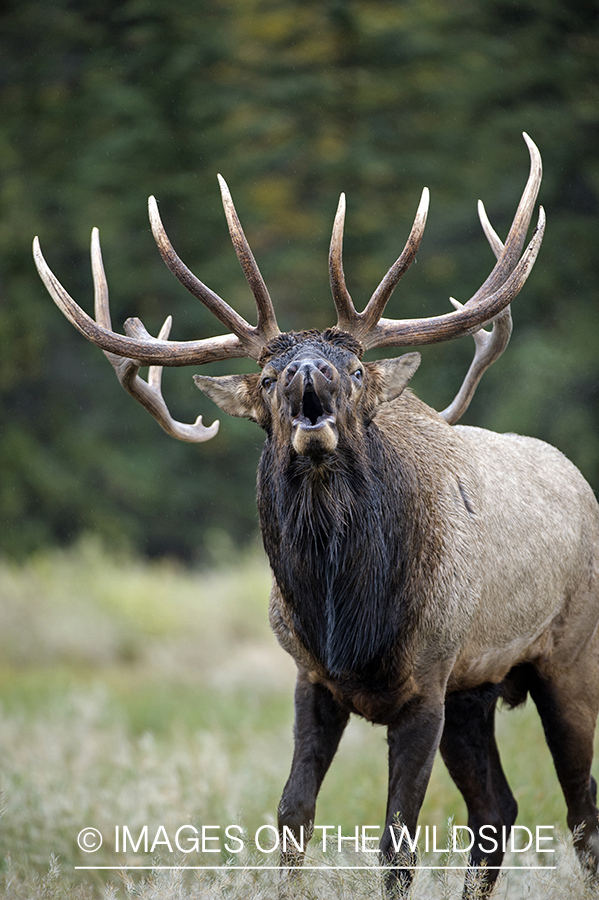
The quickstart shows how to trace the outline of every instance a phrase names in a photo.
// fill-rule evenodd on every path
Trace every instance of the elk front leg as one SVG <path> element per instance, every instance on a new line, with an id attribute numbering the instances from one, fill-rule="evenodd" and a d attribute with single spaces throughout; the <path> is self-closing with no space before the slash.
<path id="1" fill-rule="evenodd" d="M 321 685 L 312 683 L 304 670 L 300 669 L 297 677 L 295 697 L 294 753 L 290 775 L 283 792 L 278 809 L 278 819 L 281 853 L 281 866 L 298 866 L 303 862 L 303 851 L 296 849 L 289 837 L 291 833 L 300 847 L 305 847 L 313 832 L 316 799 L 323 780 L 337 749 L 350 714 L 336 702 L 328 689 Z"/>
<path id="2" fill-rule="evenodd" d="M 389 765 L 389 781 L 387 810 L 384 834 L 380 843 L 381 862 L 390 866 L 409 866 L 415 863 L 414 855 L 406 851 L 406 844 L 402 842 L 401 849 L 396 851 L 393 836 L 400 836 L 396 826 L 406 826 L 412 839 L 414 839 L 419 814 L 429 780 L 435 755 L 440 742 L 444 719 L 444 708 L 442 699 L 433 703 L 421 700 L 409 702 L 402 710 L 396 723 L 388 727 Z M 398 868 L 391 870 L 385 878 L 386 895 L 391 898 L 407 897 L 412 879 L 412 870 Z"/>

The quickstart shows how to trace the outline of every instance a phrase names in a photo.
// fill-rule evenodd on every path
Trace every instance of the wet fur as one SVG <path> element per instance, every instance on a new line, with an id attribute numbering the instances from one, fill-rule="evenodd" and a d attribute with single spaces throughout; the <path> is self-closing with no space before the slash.
<path id="1" fill-rule="evenodd" d="M 259 511 L 265 546 L 285 602 L 289 604 L 300 640 L 333 678 L 340 679 L 357 678 L 374 690 L 390 671 L 400 644 L 402 631 L 415 616 L 411 595 L 405 591 L 414 558 L 420 556 L 421 548 L 415 546 L 419 539 L 413 528 L 413 474 L 394 453 L 389 453 L 375 425 L 366 432 L 364 446 L 341 446 L 340 451 L 318 462 L 289 454 L 283 463 L 277 445 L 268 441 L 259 468 Z"/>
<path id="2" fill-rule="evenodd" d="M 518 809 L 502 770 L 494 735 L 494 713 L 499 699 L 514 707 L 531 695 L 538 709 L 568 807 L 568 825 L 584 830 L 578 847 L 583 863 L 595 869 L 599 855 L 596 786 L 590 775 L 595 723 L 599 706 L 599 509 L 591 490 L 577 470 L 557 450 L 533 439 L 450 425 L 407 390 L 395 391 L 403 376 L 394 362 L 364 363 L 364 388 L 358 391 L 350 378 L 362 354 L 353 337 L 334 330 L 281 334 L 268 345 L 261 361 L 265 374 L 201 380 L 201 386 L 229 412 L 256 420 L 268 434 L 258 473 L 258 505 L 263 538 L 274 575 L 269 615 L 276 637 L 297 663 L 295 747 L 292 769 L 279 806 L 279 827 L 311 831 L 318 791 L 352 711 L 388 727 L 389 791 L 382 859 L 395 862 L 388 830 L 398 812 L 413 833 L 438 746 L 468 806 L 468 824 L 477 832 L 484 824 L 511 828 Z M 329 398 L 335 402 L 336 450 L 297 455 L 291 439 L 293 427 L 285 402 L 285 372 L 292 360 L 323 359 L 339 373 Z M 408 891 L 410 876 L 389 874 L 390 893 Z M 491 891 L 498 868 L 483 876 L 483 889 Z M 479 866 L 483 856 L 474 848 L 470 864 Z M 502 854 L 498 851 L 487 863 L 499 867 Z M 301 861 L 301 857 L 283 855 L 283 864 Z M 267 377 L 271 393 L 265 394 L 261 378 Z"/>

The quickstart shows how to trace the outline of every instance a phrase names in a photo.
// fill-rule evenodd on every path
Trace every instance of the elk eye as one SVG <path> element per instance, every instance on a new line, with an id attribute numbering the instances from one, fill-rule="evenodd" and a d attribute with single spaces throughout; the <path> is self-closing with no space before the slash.
<path id="1" fill-rule="evenodd" d="M 275 383 L 275 379 L 267 377 L 262 380 L 261 385 L 264 390 L 268 393 L 270 393 Z"/>
<path id="2" fill-rule="evenodd" d="M 363 378 L 363 371 L 362 369 L 357 369 L 353 374 L 353 378 L 357 381 L 355 382 L 361 383 Z"/>

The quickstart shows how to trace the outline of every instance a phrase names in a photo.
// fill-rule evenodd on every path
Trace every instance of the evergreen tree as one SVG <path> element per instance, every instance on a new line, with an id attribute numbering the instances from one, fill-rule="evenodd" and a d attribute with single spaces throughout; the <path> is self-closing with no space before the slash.
<path id="1" fill-rule="evenodd" d="M 169 235 L 190 268 L 250 320 L 254 305 L 228 240 L 215 174 L 225 174 L 284 328 L 324 327 L 335 321 L 327 280 L 327 249 L 338 193 L 349 195 L 345 255 L 349 287 L 357 305 L 364 303 L 405 240 L 423 184 L 432 189 L 431 213 L 419 258 L 389 304 L 392 316 L 430 315 L 449 310 L 448 295 L 466 300 L 494 264 L 476 218 L 476 199 L 482 196 L 496 229 L 504 236 L 527 175 L 527 153 L 519 132 L 527 130 L 543 152 L 545 176 L 540 199 L 549 215 L 546 236 L 535 270 L 514 306 L 515 331 L 509 350 L 485 376 L 465 421 L 539 436 L 562 448 L 599 488 L 599 318 L 597 311 L 599 72 L 599 9 L 586 0 L 453 0 L 230 0 L 226 3 L 86 0 L 12 0 L 0 15 L 0 499 L 3 553 L 24 554 L 47 542 L 69 542 L 87 530 L 152 554 L 173 553 L 190 559 L 218 551 L 224 540 L 245 541 L 255 534 L 254 471 L 263 437 L 256 425 L 228 419 L 215 440 L 198 447 L 175 443 L 119 387 L 104 358 L 64 321 L 47 296 L 30 259 L 31 238 L 38 232 L 47 260 L 73 296 L 88 310 L 92 307 L 88 244 L 91 226 L 99 225 L 116 324 L 137 314 L 155 334 L 167 313 L 174 316 L 173 338 L 191 339 L 223 330 L 177 283 L 158 258 L 146 221 L 146 196 L 156 194 Z M 427 349 L 414 388 L 438 409 L 451 400 L 472 355 L 471 340 Z M 194 388 L 189 369 L 165 373 L 165 396 L 177 417 L 191 422 L 200 411 L 210 423 L 217 412 Z"/>

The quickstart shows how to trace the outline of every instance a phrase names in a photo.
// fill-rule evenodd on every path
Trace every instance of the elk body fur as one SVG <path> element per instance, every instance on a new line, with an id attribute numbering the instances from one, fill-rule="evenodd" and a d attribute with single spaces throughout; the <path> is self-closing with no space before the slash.
<path id="1" fill-rule="evenodd" d="M 537 440 L 454 424 L 468 405 L 483 371 L 505 350 L 511 330 L 510 304 L 526 280 L 538 252 L 544 228 L 544 214 L 526 249 L 524 245 L 541 179 L 540 155 L 526 135 L 531 161 L 530 176 L 504 245 L 481 210 L 481 223 L 498 262 L 474 297 L 447 315 L 411 321 L 381 318 L 389 296 L 419 249 L 429 196 L 425 189 L 406 247 L 359 314 L 345 285 L 341 255 L 345 203 L 342 196 L 333 228 L 329 265 L 338 325 L 325 331 L 280 333 L 269 296 L 222 178 L 223 203 L 235 249 L 256 300 L 259 324 L 251 326 L 189 271 L 170 246 L 152 197 L 149 214 L 160 252 L 173 273 L 232 331 L 224 336 L 183 343 L 169 341 L 170 317 L 156 340 L 137 319 L 125 323 L 126 336 L 113 333 L 97 232 L 91 238 L 97 314 L 93 320 L 77 305 L 47 267 L 36 238 L 34 253 L 41 276 L 58 306 L 84 335 L 104 350 L 122 385 L 176 438 L 203 442 L 213 436 L 217 426 L 185 425 L 171 419 L 160 388 L 161 367 L 248 356 L 257 361 L 261 374 L 195 378 L 197 385 L 227 413 L 256 421 L 267 434 L 258 474 L 258 506 L 264 543 L 273 572 L 269 619 L 277 639 L 297 663 L 295 746 L 291 772 L 279 805 L 279 828 L 311 835 L 317 796 L 351 713 L 388 727 L 389 789 L 381 859 L 390 866 L 387 885 L 391 894 L 408 892 L 411 872 L 391 841 L 399 817 L 413 835 L 437 748 L 467 803 L 469 824 L 478 839 L 484 825 L 511 830 L 518 808 L 502 770 L 494 734 L 494 712 L 499 697 L 514 707 L 530 693 L 539 711 L 568 809 L 568 825 L 580 831 L 577 846 L 583 863 L 596 872 L 599 856 L 596 784 L 590 773 L 599 695 L 599 509 L 591 488 L 561 452 Z M 453 404 L 439 414 L 415 397 L 407 386 L 421 359 L 413 351 L 395 359 L 362 362 L 363 351 L 376 346 L 410 346 L 449 339 L 473 333 L 476 346 L 475 359 Z M 469 864 L 482 867 L 482 889 L 491 891 L 503 856 L 501 849 L 483 853 L 476 840 Z M 301 863 L 302 853 L 287 851 L 282 856 L 283 866 Z M 151 366 L 147 383 L 137 373 L 143 364 Z"/>
<path id="2" fill-rule="evenodd" d="M 320 335 L 300 334 L 271 341 L 263 376 L 196 377 L 199 386 L 227 412 L 256 420 L 268 432 L 258 475 L 258 505 L 264 542 L 274 575 L 269 617 L 278 642 L 297 661 L 296 754 L 279 809 L 280 826 L 308 834 L 314 822 L 316 795 L 351 712 L 388 727 L 390 779 L 383 857 L 396 863 L 390 833 L 398 814 L 413 835 L 437 747 L 467 801 L 470 828 L 512 826 L 518 809 L 500 765 L 492 720 L 499 697 L 516 706 L 531 693 L 540 713 L 568 806 L 570 826 L 582 826 L 581 853 L 595 868 L 599 849 L 594 782 L 590 776 L 594 728 L 599 706 L 599 511 L 593 492 L 576 467 L 556 449 L 536 439 L 450 424 L 405 388 L 420 359 L 416 353 L 380 363 L 360 363 L 352 337 L 331 330 Z M 323 410 L 332 410 L 336 435 L 334 446 L 312 423 L 305 426 L 313 441 L 298 454 L 293 432 L 302 428 L 301 414 L 294 410 L 294 381 L 301 376 L 304 410 L 318 397 Z M 487 863 L 486 886 L 492 887 L 503 853 L 472 850 L 471 864 Z M 351 382 L 354 372 L 363 371 L 359 390 Z M 264 375 L 277 386 L 258 390 Z M 409 879 L 403 872 L 398 883 L 405 888 Z M 292 852 L 283 859 L 289 864 L 298 859 Z"/>
<path id="3" fill-rule="evenodd" d="M 535 439 L 449 424 L 408 391 L 379 410 L 363 435 L 352 435 L 352 446 L 340 446 L 336 457 L 314 468 L 289 458 L 284 464 L 272 462 L 281 450 L 268 440 L 259 468 L 258 500 L 264 539 L 275 577 L 271 601 L 271 624 L 280 642 L 315 681 L 323 681 L 338 699 L 369 720 L 386 723 L 395 716 L 399 705 L 425 689 L 432 660 L 443 667 L 443 690 L 467 690 L 486 682 L 501 683 L 515 665 L 530 661 L 545 669 L 569 669 L 594 637 L 599 616 L 599 511 L 594 494 L 575 466 L 553 447 Z"/>

